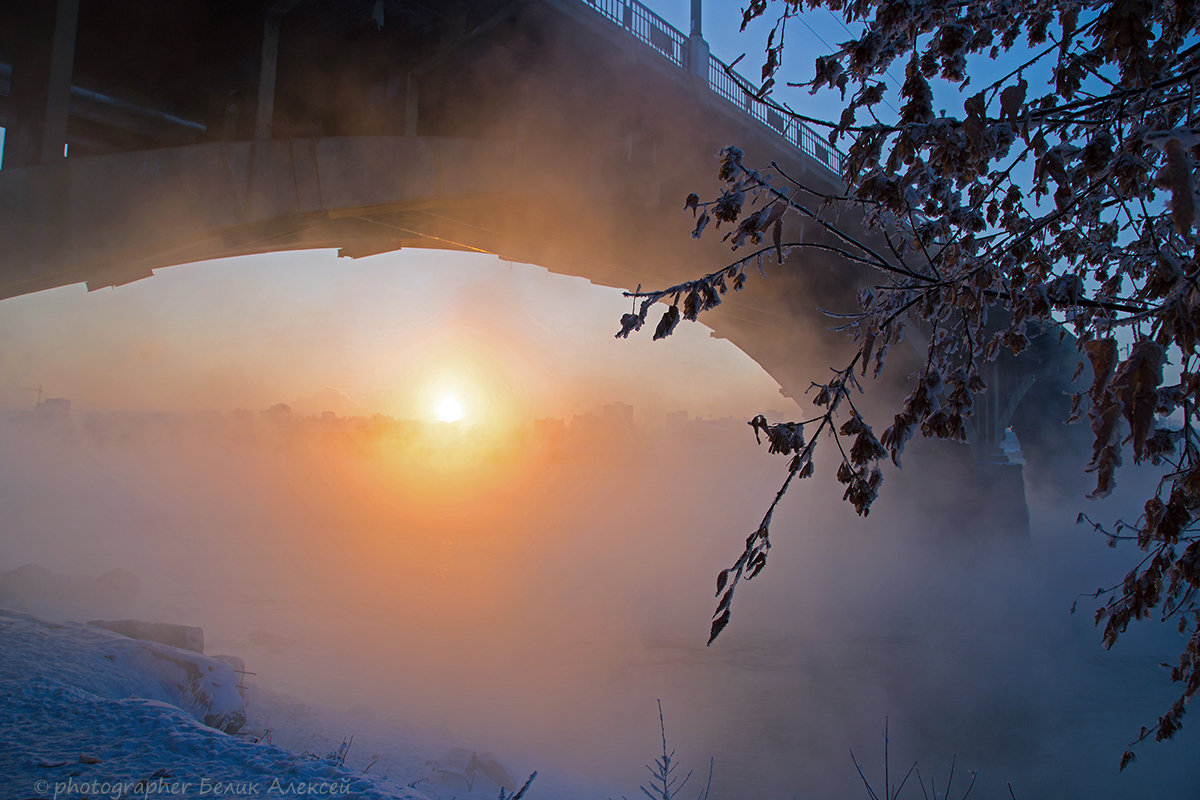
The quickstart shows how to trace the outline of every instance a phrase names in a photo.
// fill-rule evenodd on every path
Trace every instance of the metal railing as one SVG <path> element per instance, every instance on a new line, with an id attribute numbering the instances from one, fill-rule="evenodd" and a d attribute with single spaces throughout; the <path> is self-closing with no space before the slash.
<path id="1" fill-rule="evenodd" d="M 790 144 L 839 176 L 845 155 L 809 126 L 778 111 L 754 97 L 741 87 L 753 85 L 739 74 L 736 81 L 729 73 L 728 65 L 710 54 L 706 81 L 713 92 L 745 113 L 773 130 Z M 639 40 L 661 54 L 679 69 L 688 69 L 688 38 L 637 0 L 579 0 L 611 22 L 620 26 Z"/>
<path id="2" fill-rule="evenodd" d="M 780 112 L 754 97 L 741 86 L 750 85 L 746 79 L 739 75 L 737 81 L 729 75 L 727 65 L 716 57 L 710 56 L 708 76 L 709 87 L 717 94 L 755 119 L 769 127 L 798 149 L 816 160 L 831 171 L 840 174 L 844 155 L 809 126 Z"/>
<path id="3" fill-rule="evenodd" d="M 677 67 L 686 68 L 687 37 L 645 6 L 635 0 L 580 0 L 586 5 L 591 7 L 610 21 L 624 28 L 638 39 L 663 55 Z"/>

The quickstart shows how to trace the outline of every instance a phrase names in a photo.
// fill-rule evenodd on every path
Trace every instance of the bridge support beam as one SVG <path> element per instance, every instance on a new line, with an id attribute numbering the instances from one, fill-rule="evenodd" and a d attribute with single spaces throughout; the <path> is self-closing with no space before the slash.
<path id="1" fill-rule="evenodd" d="M 4 162 L 6 167 L 35 166 L 62 157 L 67 135 L 67 126 L 70 108 L 70 93 L 80 0 L 21 0 L 21 11 L 27 23 L 14 42 L 10 97 L 15 123 L 7 135 Z"/>
<path id="2" fill-rule="evenodd" d="M 263 35 L 257 91 L 254 139 L 271 139 L 272 130 L 280 32 L 282 19 L 282 14 L 269 12 L 265 16 L 263 27 Z"/>

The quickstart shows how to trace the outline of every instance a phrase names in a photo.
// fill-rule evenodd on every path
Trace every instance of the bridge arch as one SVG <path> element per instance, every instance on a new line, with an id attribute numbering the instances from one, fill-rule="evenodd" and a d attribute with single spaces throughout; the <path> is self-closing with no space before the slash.
<path id="1" fill-rule="evenodd" d="M 686 237 L 687 216 L 672 209 L 674 231 L 653 236 L 645 205 L 615 210 L 585 191 L 570 196 L 575 183 L 527 169 L 528 156 L 510 144 L 424 137 L 351 137 L 334 139 L 216 144 L 70 160 L 49 168 L 60 172 L 54 185 L 55 199 L 71 198 L 53 205 L 34 276 L 50 286 L 84 281 L 92 289 L 129 283 L 171 265 L 264 252 L 336 248 L 342 256 L 365 256 L 409 247 L 489 253 L 623 289 L 641 281 L 667 284 L 701 271 L 691 254 L 724 259 L 724 251 Z M 828 331 L 828 322 L 814 315 L 821 297 L 843 298 L 848 287 L 838 278 L 839 263 L 800 263 L 780 268 L 767 264 L 765 277 L 706 316 L 706 323 L 763 367 L 788 392 L 799 399 L 813 376 L 820 376 L 850 343 Z M 1024 527 L 1019 472 L 992 464 L 970 480 L 967 489 L 979 498 L 999 498 L 992 513 L 1007 529 Z M 968 453 L 944 449 L 933 461 L 951 460 L 954 473 L 970 466 Z M 961 524 L 946 498 L 947 511 L 933 513 L 936 525 L 952 528 Z M 10 285 L 9 295 L 43 287 L 28 281 Z"/>
<path id="2" fill-rule="evenodd" d="M 222 16 L 200 2 L 185 2 L 176 12 L 196 24 L 195 43 L 134 35 L 175 24 L 157 12 L 122 16 L 106 5 L 57 0 L 62 9 L 91 13 L 72 68 L 51 48 L 45 97 L 46 124 L 77 137 L 86 157 L 32 160 L 0 172 L 0 298 L 82 281 L 92 288 L 122 285 L 170 265 L 254 252 L 331 247 L 350 257 L 410 247 L 480 250 L 612 286 L 669 285 L 724 264 L 729 252 L 717 237 L 689 241 L 681 197 L 713 185 L 714 155 L 723 145 L 737 141 L 757 163 L 772 158 L 819 189 L 836 189 L 835 152 L 746 95 L 694 39 L 675 31 L 631 0 L 619 0 L 620 15 L 606 14 L 607 5 L 555 0 L 383 4 L 396 21 L 383 26 L 346 5 L 284 0 L 242 8 L 238 35 L 221 40 Z M 798 398 L 848 346 L 813 309 L 844 305 L 858 277 L 833 258 L 804 254 L 785 269 L 768 269 L 769 289 L 731 297 L 708 318 L 710 326 L 761 364 L 791 396 Z M 175 76 L 168 90 L 147 84 L 115 58 L 105 32 L 128 44 L 149 72 Z M 132 103 L 133 95 L 162 97 L 161 106 Z"/>
<path id="3" fill-rule="evenodd" d="M 168 265 L 252 252 L 327 247 L 355 257 L 409 246 L 480 250 L 613 286 L 668 285 L 723 263 L 729 252 L 719 242 L 687 240 L 690 222 L 679 208 L 685 194 L 714 185 L 715 153 L 733 140 L 826 189 L 834 187 L 837 154 L 806 128 L 781 119 L 735 84 L 701 38 L 697 7 L 689 37 L 634 0 L 463 0 L 338 4 L 317 0 L 276 0 L 217 7 L 199 0 L 182 0 L 167 16 L 157 7 L 116 7 L 103 0 L 57 0 L 57 18 L 38 0 L 23 0 L 0 17 L 37 46 L 21 48 L 0 40 L 0 92 L 7 88 L 14 102 L 0 105 L 0 118 L 17 122 L 22 142 L 69 140 L 72 158 L 51 158 L 53 147 L 19 148 L 0 174 L 0 298 L 79 281 L 93 288 L 129 283 Z M 807 353 L 825 326 L 787 326 L 818 290 L 843 294 L 847 280 L 836 265 L 817 260 L 804 268 L 803 301 L 783 291 L 730 301 L 712 323 L 718 334 L 738 343 L 769 329 L 782 352 Z M 808 384 L 772 371 L 788 392 L 798 396 Z"/>
<path id="4" fill-rule="evenodd" d="M 728 251 L 715 242 L 688 239 L 689 216 L 665 203 L 650 206 L 589 188 L 586 174 L 547 173 L 533 155 L 510 143 L 464 139 L 396 136 L 216 143 L 68 160 L 53 165 L 0 172 L 0 226 L 10 225 L 8 266 L 0 294 L 10 296 L 81 282 L 93 290 L 149 277 L 156 270 L 178 264 L 281 250 L 336 249 L 340 255 L 358 257 L 412 247 L 488 253 L 610 286 L 667 285 L 721 263 Z M 772 270 L 766 279 L 786 291 L 747 292 L 731 297 L 706 320 L 715 333 L 745 350 L 796 397 L 808 385 L 787 377 L 801 352 L 815 369 L 824 351 L 818 344 L 824 324 L 812 316 L 812 291 L 824 273 L 833 291 L 835 264 L 807 264 L 799 270 Z M 805 297 L 789 295 L 799 285 Z M 595 170 L 596 164 L 585 163 L 582 172 Z M 779 363 L 763 352 L 777 351 Z"/>

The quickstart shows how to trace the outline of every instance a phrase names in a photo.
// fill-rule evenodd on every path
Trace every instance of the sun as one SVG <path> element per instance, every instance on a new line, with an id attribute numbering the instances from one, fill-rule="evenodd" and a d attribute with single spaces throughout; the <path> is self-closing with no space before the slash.
<path id="1" fill-rule="evenodd" d="M 464 415 L 464 410 L 462 405 L 455 395 L 451 394 L 446 394 L 439 401 L 436 411 L 436 416 L 439 421 L 449 423 L 456 422 L 462 419 Z"/>

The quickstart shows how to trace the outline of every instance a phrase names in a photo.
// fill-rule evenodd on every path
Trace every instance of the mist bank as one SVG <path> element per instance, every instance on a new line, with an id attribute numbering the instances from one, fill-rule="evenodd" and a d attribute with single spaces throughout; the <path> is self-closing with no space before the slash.
<path id="1" fill-rule="evenodd" d="M 715 757 L 714 796 L 845 797 L 862 791 L 846 750 L 852 746 L 864 766 L 880 762 L 884 716 L 891 729 L 893 766 L 918 760 L 942 784 L 954 755 L 959 769 L 978 769 L 980 797 L 1003 797 L 1011 780 L 1018 796 L 1191 797 L 1200 785 L 1193 729 L 1187 725 L 1175 741 L 1141 748 L 1136 764 L 1117 774 L 1119 753 L 1174 693 L 1158 663 L 1171 657 L 1179 641 L 1167 626 L 1140 625 L 1112 652 L 1102 651 L 1086 598 L 1075 617 L 1067 612 L 1079 594 L 1119 580 L 1132 556 L 1071 523 L 1082 502 L 1032 493 L 1033 535 L 1027 540 L 921 527 L 921 516 L 941 480 L 935 470 L 891 476 L 870 518 L 857 518 L 823 470 L 788 494 L 776 517 L 770 562 L 760 577 L 738 589 L 732 624 L 714 646 L 705 648 L 715 573 L 732 562 L 783 478 L 786 461 L 766 454 L 739 420 L 682 420 L 653 428 L 599 413 L 591 425 L 549 425 L 493 439 L 464 427 L 431 426 L 408 437 L 381 430 L 350 435 L 313 424 L 278 425 L 260 417 L 244 428 L 195 420 L 126 425 L 121 435 L 100 435 L 73 420 L 53 425 L 4 424 L 0 461 L 7 520 L 0 571 L 35 562 L 59 574 L 94 577 L 117 568 L 137 577 L 134 596 L 85 597 L 49 610 L 63 618 L 129 615 L 203 626 L 212 648 L 244 656 L 254 685 L 345 710 L 368 731 L 402 723 L 517 763 L 571 770 L 630 797 L 659 745 L 656 699 L 663 699 L 670 745 L 699 772 Z M 1137 476 L 1126 475 L 1128 494 L 1089 511 L 1115 515 L 1139 490 Z"/>

